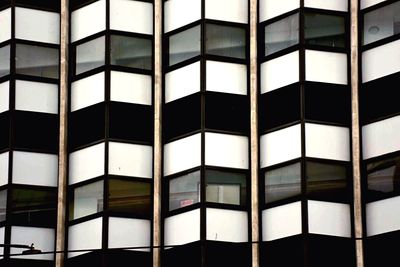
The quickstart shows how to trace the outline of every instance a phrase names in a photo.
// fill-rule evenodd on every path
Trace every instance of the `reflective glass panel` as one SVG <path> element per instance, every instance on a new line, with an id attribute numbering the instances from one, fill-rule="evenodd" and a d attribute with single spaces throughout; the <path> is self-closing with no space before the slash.
<path id="1" fill-rule="evenodd" d="M 396 192 L 400 192 L 400 157 L 391 158 L 368 164 L 367 166 L 368 184 L 368 189 L 369 193 L 379 197 L 380 196 L 385 196 L 386 193 Z"/>
<path id="2" fill-rule="evenodd" d="M 226 26 L 211 24 L 206 24 L 206 41 L 205 39 L 206 52 L 208 54 L 222 56 L 244 59 L 246 58 L 246 32 L 244 28 L 240 28 L 236 27 Z"/>
<path id="3" fill-rule="evenodd" d="M 152 61 L 152 45 L 150 39 L 137 38 L 117 35 L 111 35 L 111 64 L 114 65 L 150 70 Z"/>
<path id="4" fill-rule="evenodd" d="M 200 202 L 200 171 L 195 171 L 197 172 L 190 173 L 174 179 L 170 180 L 169 185 L 169 210 L 173 210 Z"/>
<path id="5" fill-rule="evenodd" d="M 344 17 L 338 16 L 321 14 L 311 13 L 305 13 L 304 21 L 305 25 L 305 34 L 305 39 L 307 44 L 314 45 L 334 47 L 345 47 L 345 21 Z"/>
<path id="6" fill-rule="evenodd" d="M 16 46 L 16 59 L 15 57 L 16 64 L 16 71 L 18 74 L 22 74 L 42 77 L 58 79 L 59 75 L 59 66 L 58 68 L 59 60 L 59 53 L 58 49 L 53 48 L 41 47 L 32 45 L 18 44 Z"/>
<path id="7" fill-rule="evenodd" d="M 246 174 L 217 171 L 211 170 L 206 170 L 206 201 L 209 202 L 226 204 L 239 205 L 245 206 L 246 202 Z"/>
<path id="8" fill-rule="evenodd" d="M 293 46 L 299 42 L 299 17 L 298 13 L 287 17 L 283 19 L 268 25 L 265 28 L 265 54 L 266 56 L 289 47 Z"/>
<path id="9" fill-rule="evenodd" d="M 299 195 L 301 194 L 301 173 L 300 162 L 295 164 L 289 165 L 284 167 L 268 171 L 265 174 L 265 199 L 266 203 L 270 203 L 275 201 L 280 200 Z"/>
<path id="10" fill-rule="evenodd" d="M 4 76 L 10 73 L 10 47 L 8 44 L 7 46 L 1 47 L 0 50 L 0 77 Z"/>
<path id="11" fill-rule="evenodd" d="M 90 41 L 77 46 L 76 49 L 76 69 L 75 74 L 79 74 L 87 71 L 105 65 L 105 37 L 103 36 Z"/>
<path id="12" fill-rule="evenodd" d="M 74 190 L 73 195 L 70 199 L 70 208 L 69 219 L 71 220 L 76 219 L 92 214 L 103 211 L 103 181 L 99 181 L 91 184 L 86 185 L 79 187 Z"/>
<path id="13" fill-rule="evenodd" d="M 2 190 L 4 191 L 0 191 L 0 222 L 5 221 L 6 217 L 6 213 L 7 195 L 7 190 Z"/>
<path id="14" fill-rule="evenodd" d="M 201 50 L 201 29 L 200 25 L 194 27 L 171 36 L 169 39 L 169 65 L 173 65 L 199 55 Z"/>

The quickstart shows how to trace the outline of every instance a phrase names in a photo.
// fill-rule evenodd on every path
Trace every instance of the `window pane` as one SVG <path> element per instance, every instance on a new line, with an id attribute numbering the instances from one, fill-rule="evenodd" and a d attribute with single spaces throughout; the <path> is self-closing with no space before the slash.
<path id="1" fill-rule="evenodd" d="M 266 172 L 265 175 L 265 199 L 266 203 L 270 203 L 279 200 L 295 196 L 301 194 L 301 172 L 300 163 L 294 164 Z"/>
<path id="2" fill-rule="evenodd" d="M 76 75 L 84 72 L 101 66 L 105 64 L 105 37 L 103 36 L 98 38 L 77 46 L 76 49 Z"/>
<path id="3" fill-rule="evenodd" d="M 368 185 L 368 189 L 369 193 L 378 196 L 385 196 L 386 193 L 399 192 L 400 190 L 400 157 L 383 160 L 373 163 L 367 164 Z"/>
<path id="4" fill-rule="evenodd" d="M 212 24 L 206 24 L 206 38 L 205 42 L 206 48 L 206 53 L 209 54 L 236 58 L 245 59 L 246 57 L 246 34 L 245 29 L 227 26 L 216 25 Z"/>
<path id="5" fill-rule="evenodd" d="M 345 21 L 344 17 L 329 15 L 318 14 L 310 13 L 305 13 L 305 38 L 307 44 L 324 46 L 335 47 L 345 47 Z"/>
<path id="6" fill-rule="evenodd" d="M 224 172 L 218 171 L 206 170 L 206 202 L 220 203 L 227 204 L 240 205 L 244 206 L 246 203 L 246 178 L 245 174 Z"/>
<path id="7" fill-rule="evenodd" d="M 2 190 L 4 191 L 0 191 L 0 222 L 5 221 L 6 217 L 6 211 L 7 195 L 7 190 Z"/>
<path id="8" fill-rule="evenodd" d="M 127 181 L 114 179 L 110 179 L 109 184 L 109 209 L 110 211 L 130 213 L 140 214 L 146 216 L 150 215 L 150 205 L 151 185 L 150 183 L 140 182 Z"/>
<path id="9" fill-rule="evenodd" d="M 323 197 L 337 196 L 338 194 L 342 194 L 346 187 L 346 167 L 338 165 L 326 164 L 311 162 L 307 162 L 306 170 L 307 186 L 307 193 L 310 194 L 319 195 Z"/>
<path id="10" fill-rule="evenodd" d="M 70 200 L 70 220 L 76 219 L 92 214 L 103 211 L 103 181 L 99 181 L 94 183 L 80 187 L 75 189 L 72 197 Z"/>
<path id="11" fill-rule="evenodd" d="M 57 79 L 59 77 L 58 73 L 59 69 L 58 65 L 59 59 L 59 53 L 58 49 L 30 45 L 16 44 L 16 73 L 21 74 Z"/>
<path id="12" fill-rule="evenodd" d="M 173 210 L 200 202 L 200 171 L 188 174 L 181 177 L 172 179 L 169 183 L 169 210 Z"/>
<path id="13" fill-rule="evenodd" d="M 365 14 L 364 17 L 363 42 L 364 45 L 396 34 L 400 33 L 400 2 L 396 2 Z"/>
<path id="14" fill-rule="evenodd" d="M 294 45 L 299 42 L 299 14 L 295 14 L 290 16 L 279 21 L 273 23 L 265 27 L 265 54 L 266 56 L 289 47 Z"/>
<path id="15" fill-rule="evenodd" d="M 151 69 L 152 56 L 152 47 L 151 40 L 147 39 L 137 38 L 124 36 L 112 35 L 111 38 L 111 64 L 114 65 L 137 68 L 142 69 Z"/>
<path id="16" fill-rule="evenodd" d="M 4 76 L 10 73 L 10 47 L 8 44 L 7 46 L 1 47 L 0 50 L 0 77 Z"/>
<path id="17" fill-rule="evenodd" d="M 56 191 L 47 191 L 36 189 L 12 189 L 12 198 L 11 205 L 13 222 L 25 223 L 34 224 L 39 224 L 43 226 L 47 226 L 51 225 L 55 222 L 56 210 Z"/>
<path id="18" fill-rule="evenodd" d="M 184 31 L 171 36 L 169 39 L 169 65 L 173 65 L 196 56 L 200 55 L 201 45 L 201 33 L 200 35 L 201 30 L 200 25 L 194 27 Z"/>

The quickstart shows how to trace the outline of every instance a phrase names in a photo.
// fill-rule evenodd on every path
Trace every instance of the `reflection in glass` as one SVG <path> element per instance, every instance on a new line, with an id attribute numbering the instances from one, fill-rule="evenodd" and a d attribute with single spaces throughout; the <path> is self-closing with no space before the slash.
<path id="1" fill-rule="evenodd" d="M 0 50 L 0 77 L 4 76 L 10 73 L 10 47 L 8 44 L 7 46 L 1 47 Z"/>
<path id="2" fill-rule="evenodd" d="M 105 65 L 105 37 L 103 36 L 90 41 L 77 46 L 76 49 L 76 69 L 75 74 L 79 74 L 87 71 Z"/>
<path id="3" fill-rule="evenodd" d="M 367 166 L 368 184 L 368 189 L 369 193 L 373 193 L 378 196 L 383 196 L 387 193 L 398 192 L 400 191 L 400 157 L 391 158 L 368 164 Z"/>
<path id="4" fill-rule="evenodd" d="M 59 53 L 58 49 L 53 48 L 41 47 L 32 45 L 18 44 L 16 46 L 16 56 L 15 61 L 16 67 L 16 71 L 18 74 L 22 74 L 42 77 L 58 79 L 59 75 L 58 76 L 59 69 L 58 65 L 59 59 Z"/>
<path id="5" fill-rule="evenodd" d="M 206 52 L 208 54 L 222 56 L 244 59 L 246 58 L 246 33 L 244 28 L 240 28 L 236 27 L 226 26 L 211 24 L 206 24 L 206 41 L 205 39 Z"/>
<path id="6" fill-rule="evenodd" d="M 345 47 L 345 21 L 344 17 L 338 16 L 321 14 L 309 13 L 305 13 L 304 21 L 305 25 L 305 39 L 307 44 L 323 46 L 335 47 L 339 47 L 341 48 Z"/>
<path id="7" fill-rule="evenodd" d="M 199 55 L 201 50 L 201 30 L 200 25 L 194 27 L 171 36 L 169 39 L 169 65 L 173 65 Z"/>
<path id="8" fill-rule="evenodd" d="M 226 204 L 239 205 L 245 206 L 246 202 L 246 178 L 245 174 L 218 171 L 210 170 L 206 170 L 206 201 L 209 202 Z"/>
<path id="9" fill-rule="evenodd" d="M 110 179 L 109 182 L 109 203 L 108 203 L 110 211 L 119 212 L 139 214 L 145 216 L 150 216 L 150 205 L 151 185 L 150 183 L 142 182 L 130 181 L 114 179 Z"/>
<path id="10" fill-rule="evenodd" d="M 283 19 L 268 25 L 265 28 L 265 54 L 266 56 L 289 47 L 294 45 L 299 42 L 299 15 L 298 13 L 287 17 Z"/>
<path id="11" fill-rule="evenodd" d="M 300 162 L 295 164 L 289 165 L 284 167 L 268 171 L 265 174 L 265 199 L 266 203 L 270 203 L 275 201 L 284 199 L 295 196 L 301 194 L 301 173 Z"/>
<path id="12" fill-rule="evenodd" d="M 306 162 L 307 194 L 319 195 L 323 197 L 336 196 L 344 191 L 346 187 L 346 166 L 328 164 L 312 162 Z"/>
<path id="13" fill-rule="evenodd" d="M 387 37 L 395 35 L 400 33 L 400 2 L 396 2 L 394 3 L 372 11 L 365 14 L 364 17 L 363 42 L 364 46 L 365 45 Z"/>
<path id="14" fill-rule="evenodd" d="M 115 35 L 111 35 L 111 52 L 110 56 L 112 65 L 116 65 L 135 68 L 144 69 L 150 70 L 152 61 L 152 47 L 151 40 L 147 39 L 131 37 Z"/>
<path id="15" fill-rule="evenodd" d="M 69 219 L 71 220 L 80 218 L 87 215 L 94 214 L 98 212 L 103 211 L 103 181 L 99 181 L 94 183 L 82 186 L 75 189 L 72 198 L 70 198 L 70 210 Z"/>
<path id="16" fill-rule="evenodd" d="M 2 190 L 4 191 L 0 191 L 0 222 L 5 221 L 6 217 L 7 195 L 7 190 Z"/>
<path id="17" fill-rule="evenodd" d="M 197 172 L 190 173 L 174 179 L 170 180 L 169 185 L 169 211 L 174 210 L 183 207 L 192 205 L 200 201 L 200 171 L 195 171 Z"/>

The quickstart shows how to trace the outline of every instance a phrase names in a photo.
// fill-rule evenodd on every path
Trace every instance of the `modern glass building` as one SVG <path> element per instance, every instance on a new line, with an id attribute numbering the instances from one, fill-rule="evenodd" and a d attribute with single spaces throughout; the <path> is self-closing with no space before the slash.
<path id="1" fill-rule="evenodd" d="M 400 1 L 385 0 L 41 0 L 0 0 L 0 267 L 74 267 L 79 266 L 112 267 L 138 266 L 143 267 L 297 266 L 302 267 L 384 267 L 400 265 L 395 244 L 400 241 L 400 113 L 398 86 L 400 78 Z M 20 245 L 32 245 L 42 252 L 32 254 Z"/>

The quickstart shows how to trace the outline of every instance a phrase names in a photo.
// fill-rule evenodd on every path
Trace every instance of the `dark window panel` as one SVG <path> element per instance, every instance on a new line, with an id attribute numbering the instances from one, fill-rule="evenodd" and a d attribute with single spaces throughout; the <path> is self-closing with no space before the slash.
<path id="1" fill-rule="evenodd" d="M 365 267 L 390 267 L 399 266 L 400 262 L 398 255 L 398 247 L 392 244 L 397 244 L 398 240 L 400 240 L 400 233 L 398 230 L 397 232 L 393 232 L 379 235 L 366 238 L 364 242 L 364 257 Z"/>
<path id="2" fill-rule="evenodd" d="M 338 123 L 344 125 L 349 125 L 351 118 L 351 90 L 348 86 L 320 83 L 306 83 L 305 88 L 305 118 L 309 120 L 314 120 L 324 122 Z"/>
<path id="3" fill-rule="evenodd" d="M 76 46 L 75 50 L 76 54 L 75 63 L 75 73 L 76 75 L 90 70 L 105 65 L 105 35 L 97 38 Z"/>
<path id="4" fill-rule="evenodd" d="M 180 246 L 164 250 L 162 250 L 163 255 L 162 260 L 163 258 L 162 266 L 169 267 L 188 267 L 188 265 L 191 267 L 202 267 L 202 252 L 200 242 L 195 242 L 193 243 L 187 244 Z"/>
<path id="5" fill-rule="evenodd" d="M 69 3 L 69 5 L 71 10 L 75 10 L 76 9 L 92 2 L 95 2 L 99 0 L 70 0 Z"/>
<path id="6" fill-rule="evenodd" d="M 201 128 L 201 93 L 197 93 L 188 96 L 168 103 L 164 105 L 163 122 L 164 136 L 164 140 L 167 141 L 172 138 L 197 130 Z"/>
<path id="7" fill-rule="evenodd" d="M 13 135 L 14 133 L 14 144 L 16 148 L 40 149 L 44 149 L 53 152 L 58 152 L 59 124 L 59 120 L 58 115 L 43 113 L 20 111 L 15 111 L 14 124 Z"/>
<path id="8" fill-rule="evenodd" d="M 110 59 L 111 65 L 115 65 L 148 70 L 152 70 L 152 43 L 150 39 L 132 37 L 116 35 L 111 35 L 111 44 Z"/>
<path id="9" fill-rule="evenodd" d="M 101 103 L 70 113 L 69 130 L 69 144 L 71 149 L 74 149 L 80 146 L 94 142 L 105 138 L 105 103 Z"/>
<path id="10" fill-rule="evenodd" d="M 97 267 L 104 267 L 103 263 L 106 258 L 105 253 L 102 252 L 104 251 L 94 251 L 96 252 L 92 252 L 66 259 L 66 267 L 86 266 Z M 53 265 L 54 267 L 54 262 Z"/>
<path id="11" fill-rule="evenodd" d="M 249 129 L 250 122 L 249 105 L 249 100 L 247 96 L 230 94 L 222 93 L 208 92 L 206 93 L 205 108 L 205 125 L 207 129 L 212 129 L 228 131 L 233 132 L 248 133 Z"/>
<path id="12" fill-rule="evenodd" d="M 9 112 L 2 112 L 4 113 L 0 113 L 0 150 L 2 150 L 8 148 L 9 148 L 9 132 L 10 126 L 9 128 L 10 123 Z"/>
<path id="13" fill-rule="evenodd" d="M 53 11 L 59 11 L 60 9 L 60 5 L 61 1 L 57 0 L 17 0 L 15 1 L 18 6 L 22 6 L 32 8 L 41 8 Z"/>
<path id="14" fill-rule="evenodd" d="M 268 242 L 261 243 L 260 250 L 260 266 L 279 267 L 285 266 L 289 266 L 304 267 L 304 249 L 303 238 L 300 236 L 295 236 L 293 237 L 284 238 Z"/>
<path id="15" fill-rule="evenodd" d="M 106 266 L 127 267 L 131 267 L 133 262 L 135 266 L 146 267 L 152 267 L 152 254 L 149 252 L 132 251 L 124 250 L 109 250 L 107 253 L 107 262 Z M 83 265 L 77 265 L 73 267 L 80 266 L 85 266 Z M 88 265 L 92 267 L 92 264 Z"/>
<path id="16" fill-rule="evenodd" d="M 300 120 L 301 116 L 300 97 L 300 88 L 299 84 L 294 84 L 260 95 L 259 119 L 260 129 L 261 132 L 290 123 Z"/>
<path id="17" fill-rule="evenodd" d="M 73 220 L 76 219 L 103 211 L 104 207 L 104 202 L 103 200 L 104 196 L 103 191 L 104 193 L 104 187 L 103 180 L 81 186 L 74 189 L 69 196 L 69 220 Z"/>
<path id="18" fill-rule="evenodd" d="M 5 45 L 7 46 L 0 47 L 0 77 L 10 74 L 10 45 Z"/>
<path id="19" fill-rule="evenodd" d="M 200 202 L 200 170 L 195 172 L 191 173 L 175 178 L 171 179 L 169 182 L 169 211 L 184 207 L 192 205 Z"/>
<path id="20" fill-rule="evenodd" d="M 4 267 L 27 267 L 25 266 L 34 267 L 54 267 L 54 261 L 33 259 L 9 259 L 4 261 L 5 263 Z M 3 266 L 1 260 L 0 262 L 0 266 Z"/>
<path id="21" fill-rule="evenodd" d="M 4 190 L 0 191 L 0 222 L 2 222 L 6 220 L 6 216 L 7 198 L 7 190 Z"/>
<path id="22" fill-rule="evenodd" d="M 119 102 L 110 102 L 109 121 L 109 130 L 110 138 L 120 139 L 134 141 L 141 141 L 151 143 L 153 139 L 153 126 L 154 122 L 153 115 L 153 110 L 151 106 L 134 104 L 123 103 Z"/>
<path id="23" fill-rule="evenodd" d="M 206 245 L 206 253 L 205 251 L 206 258 L 206 267 L 219 267 L 223 266 L 240 267 L 250 267 L 252 259 L 251 250 L 251 245 L 247 243 L 214 242 L 208 241 Z"/>
<path id="24" fill-rule="evenodd" d="M 0 9 L 2 9 L 10 6 L 11 4 L 11 0 L 0 0 Z"/>
<path id="25" fill-rule="evenodd" d="M 175 34 L 169 37 L 168 49 L 169 61 L 169 66 L 170 66 L 194 57 L 200 55 L 201 51 L 201 29 L 200 24 L 194 27 Z"/>

